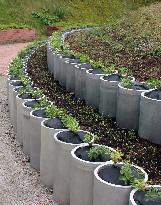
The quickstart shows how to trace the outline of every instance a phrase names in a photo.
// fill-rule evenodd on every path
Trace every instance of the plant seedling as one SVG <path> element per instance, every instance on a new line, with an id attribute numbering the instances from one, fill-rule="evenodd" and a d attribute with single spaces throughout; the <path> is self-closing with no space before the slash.
<path id="1" fill-rule="evenodd" d="M 46 107 L 45 111 L 48 118 L 52 119 L 56 117 L 60 117 L 60 118 L 64 116 L 66 116 L 67 112 L 66 110 L 62 108 L 58 108 L 54 105 L 50 105 Z"/>
<path id="2" fill-rule="evenodd" d="M 135 84 L 130 80 L 132 79 L 127 78 L 123 78 L 121 81 L 121 85 L 124 87 L 129 89 L 133 87 L 132 86 Z"/>
<path id="3" fill-rule="evenodd" d="M 118 70 L 121 75 L 127 76 L 132 75 L 132 72 L 126 67 L 120 67 L 122 68 L 118 68 L 120 69 Z"/>
<path id="4" fill-rule="evenodd" d="M 117 148 L 115 152 L 111 152 L 111 159 L 113 162 L 115 167 L 116 163 L 118 163 L 119 162 L 119 160 L 120 162 L 123 156 L 123 153 L 119 150 Z"/>
<path id="5" fill-rule="evenodd" d="M 9 75 L 11 75 L 13 77 L 18 77 L 18 78 L 22 75 L 22 71 L 23 65 L 21 60 L 18 56 L 17 58 L 15 58 L 12 62 L 10 66 Z"/>
<path id="6" fill-rule="evenodd" d="M 145 82 L 150 88 L 151 88 L 159 90 L 161 89 L 161 80 L 155 79 L 150 79 Z"/>
<path id="7" fill-rule="evenodd" d="M 37 101 L 37 102 L 34 106 L 35 109 L 38 109 L 45 108 L 50 105 L 52 104 L 49 102 L 47 97 L 43 96 L 40 100 L 41 101 Z"/>
<path id="8" fill-rule="evenodd" d="M 103 67 L 103 72 L 106 74 L 110 74 L 114 73 L 116 69 L 114 64 L 110 65 L 112 66 L 107 67 Z"/>
<path id="9" fill-rule="evenodd" d="M 66 127 L 73 132 L 77 132 L 81 129 L 80 128 L 78 121 L 73 117 L 69 115 L 70 116 L 63 116 L 62 118 L 62 122 L 64 126 L 65 127 Z"/>
<path id="10" fill-rule="evenodd" d="M 109 154 L 111 153 L 111 151 L 108 147 L 104 146 L 97 146 L 90 148 L 90 149 L 88 153 L 88 157 L 89 155 L 90 160 L 96 160 L 98 157 L 102 155 Z"/>
<path id="11" fill-rule="evenodd" d="M 36 89 L 32 89 L 31 92 L 32 97 L 35 99 L 36 102 L 38 97 L 39 98 L 43 96 L 43 94 L 42 90 L 38 89 L 40 88 L 34 88 Z"/>

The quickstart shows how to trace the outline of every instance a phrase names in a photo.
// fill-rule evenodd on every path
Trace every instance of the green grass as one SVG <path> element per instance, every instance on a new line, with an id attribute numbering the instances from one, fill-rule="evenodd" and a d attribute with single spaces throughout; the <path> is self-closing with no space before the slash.
<path id="1" fill-rule="evenodd" d="M 37 29 L 39 36 L 45 35 L 43 25 L 32 17 L 31 14 L 33 10 L 39 10 L 42 8 L 50 8 L 51 12 L 56 8 L 60 7 L 65 10 L 66 14 L 66 19 L 62 20 L 64 21 L 57 24 L 60 25 L 65 25 L 63 26 L 70 25 L 95 24 L 104 24 L 115 21 L 115 19 L 120 17 L 130 9 L 134 9 L 140 6 L 154 1 L 154 0 L 149 1 L 147 0 L 137 0 L 136 2 L 129 0 L 99 0 L 101 1 L 95 0 L 81 0 L 83 1 L 77 0 L 58 0 L 60 1 L 54 0 L 0 0 L 0 24 L 6 24 L 15 23 L 17 24 L 24 25 L 24 24 Z"/>

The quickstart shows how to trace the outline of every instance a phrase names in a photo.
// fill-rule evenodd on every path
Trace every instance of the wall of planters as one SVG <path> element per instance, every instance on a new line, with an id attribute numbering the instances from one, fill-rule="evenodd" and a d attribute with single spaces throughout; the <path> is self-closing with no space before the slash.
<path id="1" fill-rule="evenodd" d="M 137 190 L 131 192 L 132 187 L 130 184 L 127 186 L 119 181 L 121 167 L 124 165 L 124 162 L 118 163 L 114 163 L 110 154 L 117 152 L 111 148 L 100 145 L 93 144 L 94 138 L 92 134 L 82 130 L 72 131 L 67 127 L 65 127 L 59 117 L 50 120 L 46 115 L 45 106 L 35 110 L 35 105 L 40 99 L 36 99 L 28 93 L 21 95 L 19 92 L 20 88 L 24 86 L 20 79 L 15 79 L 8 74 L 7 85 L 7 89 L 9 105 L 9 112 L 12 124 L 14 129 L 17 134 L 17 141 L 22 144 L 24 153 L 30 157 L 31 166 L 38 171 L 40 171 L 40 178 L 43 184 L 54 189 L 54 199 L 58 205 L 116 205 L 122 205 L 135 204 L 133 197 Z M 104 76 L 98 70 L 98 73 L 92 72 L 90 64 L 80 64 L 78 60 L 72 59 L 57 52 L 47 43 L 47 59 L 49 70 L 53 75 L 55 80 L 59 81 L 61 85 L 71 92 L 75 92 L 76 96 L 97 108 L 106 116 L 117 117 L 117 103 L 119 95 L 124 95 L 128 90 L 123 93 L 118 94 L 117 87 L 118 81 L 109 81 L 108 76 Z M 130 108 L 136 116 L 133 116 L 135 123 L 131 123 L 130 126 L 136 125 L 138 121 L 138 115 L 139 103 L 141 92 L 138 93 L 136 99 L 130 102 Z M 27 62 L 34 53 L 37 48 L 36 46 L 28 55 L 23 58 L 23 65 L 22 69 L 25 76 L 29 79 L 31 86 L 33 85 L 27 73 Z M 88 154 L 92 147 L 102 150 L 108 149 L 109 154 L 102 153 L 93 160 L 89 158 Z M 137 174 L 138 170 L 142 173 L 143 181 L 147 183 L 148 176 L 144 170 L 134 165 L 129 165 Z M 84 140 L 86 135 L 92 136 L 91 140 L 88 145 Z M 120 103 L 119 109 L 124 109 L 122 103 Z M 108 102 L 108 95 L 111 96 Z M 130 95 L 135 96 L 135 94 L 131 94 L 130 90 Z M 106 103 L 109 105 L 107 110 Z M 110 109 L 113 104 L 113 110 Z M 52 105 L 53 102 L 48 102 Z M 137 107 L 135 103 L 137 101 Z"/>

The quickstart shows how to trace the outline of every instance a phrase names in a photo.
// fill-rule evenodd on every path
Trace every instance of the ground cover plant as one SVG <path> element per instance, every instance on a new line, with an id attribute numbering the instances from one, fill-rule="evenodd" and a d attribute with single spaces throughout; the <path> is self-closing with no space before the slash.
<path id="1" fill-rule="evenodd" d="M 75 33 L 71 35 L 66 39 L 66 43 L 70 45 L 70 49 L 75 51 L 81 53 L 88 55 L 92 60 L 101 62 L 106 68 L 114 64 L 116 68 L 126 67 L 131 70 L 133 75 L 138 80 L 142 81 L 146 80 L 150 78 L 155 78 L 160 79 L 161 71 L 161 3 L 157 3 L 150 6 L 141 8 L 128 14 L 128 16 L 114 23 L 114 24 L 90 30 Z"/>
<path id="2" fill-rule="evenodd" d="M 43 0 L 45 1 L 35 0 L 22 1 L 16 0 L 0 0 L 0 20 L 1 24 L 8 24 L 12 23 L 21 24 L 26 24 L 31 27 L 36 28 L 40 37 L 44 37 L 45 31 L 41 23 L 35 20 L 32 16 L 32 11 L 39 11 L 43 8 L 50 9 L 51 13 L 55 10 L 57 15 L 63 13 L 60 11 L 65 11 L 65 19 L 58 24 L 65 26 L 88 24 L 92 23 L 97 24 L 103 24 L 108 22 L 112 22 L 114 21 L 125 13 L 130 9 L 134 9 L 138 7 L 155 1 L 156 0 L 140 0 L 136 1 L 126 0 L 113 0 L 111 3 L 111 0 L 99 0 L 101 1 L 94 0 L 90 1 L 90 0 L 85 1 L 73 0 L 72 1 L 66 0 Z"/>
<path id="3" fill-rule="evenodd" d="M 139 166 L 143 167 L 148 174 L 151 181 L 151 183 L 158 184 L 160 183 L 161 175 L 161 147 L 150 143 L 138 137 L 135 132 L 131 131 L 122 130 L 118 128 L 115 122 L 108 118 L 104 118 L 99 114 L 97 110 L 85 105 L 85 102 L 74 98 L 74 94 L 66 92 L 56 81 L 53 81 L 53 78 L 48 71 L 47 65 L 46 52 L 46 48 L 45 46 L 38 49 L 38 50 L 32 57 L 29 61 L 28 66 L 28 72 L 33 81 L 35 86 L 37 86 L 42 89 L 44 94 L 49 97 L 50 100 L 53 101 L 56 106 L 64 108 L 74 117 L 76 118 L 79 123 L 81 129 L 93 133 L 99 137 L 98 143 L 117 148 L 124 153 L 123 159 L 129 160 L 131 162 Z"/>

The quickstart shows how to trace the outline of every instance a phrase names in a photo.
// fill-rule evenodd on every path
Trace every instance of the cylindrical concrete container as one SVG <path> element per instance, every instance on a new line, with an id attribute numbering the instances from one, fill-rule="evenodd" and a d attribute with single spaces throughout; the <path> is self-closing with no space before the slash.
<path id="1" fill-rule="evenodd" d="M 136 201 L 135 203 L 134 196 L 137 192 L 138 190 L 137 189 L 133 189 L 130 194 L 129 205 L 138 205 L 138 204 Z M 151 186 L 147 186 L 147 188 L 151 188 L 152 187 L 161 189 L 161 186 L 159 185 L 155 185 Z M 152 203 L 155 204 L 155 200 L 152 200 Z M 150 204 L 150 203 L 151 202 L 147 203 Z M 157 204 L 159 204 L 158 202 Z M 161 199 L 160 198 L 160 200 L 161 200 Z"/>
<path id="2" fill-rule="evenodd" d="M 97 108 L 99 107 L 100 97 L 100 77 L 104 75 L 105 74 L 95 74 L 91 73 L 95 70 L 87 70 L 86 73 L 86 95 L 85 100 L 87 105 L 94 107 L 92 108 Z"/>
<path id="3" fill-rule="evenodd" d="M 52 68 L 52 60 L 53 62 L 52 56 L 53 58 L 52 53 L 52 46 L 51 48 L 49 41 L 47 44 L 47 63 L 49 72 L 52 73 L 53 69 Z"/>
<path id="4" fill-rule="evenodd" d="M 23 102 L 30 100 L 32 100 L 32 98 L 30 98 L 24 99 L 19 96 L 21 95 L 17 95 L 16 98 L 17 110 L 16 108 L 17 112 L 17 133 L 16 138 L 17 136 L 17 141 L 21 144 L 23 144 L 23 140 L 22 125 L 22 117 L 23 119 L 22 110 L 22 106 Z"/>
<path id="5" fill-rule="evenodd" d="M 116 113 L 117 97 L 118 85 L 119 81 L 112 81 L 106 80 L 106 76 L 101 76 L 100 81 L 101 79 L 100 88 L 100 97 L 99 112 L 104 115 L 102 116 L 107 116 L 111 118 L 115 118 L 116 117 Z"/>
<path id="6" fill-rule="evenodd" d="M 79 61 L 78 59 L 70 59 L 66 61 L 65 60 L 66 66 L 66 90 L 70 92 L 74 92 L 75 90 L 75 65 L 78 65 Z"/>
<path id="7" fill-rule="evenodd" d="M 60 62 L 59 67 L 60 71 L 59 78 L 59 83 L 62 87 L 66 87 L 66 72 L 67 74 L 66 70 L 67 72 L 65 60 L 66 61 L 70 59 L 66 57 L 61 55 L 60 58 Z"/>
<path id="8" fill-rule="evenodd" d="M 123 186 L 115 184 L 112 184 L 101 179 L 100 175 L 99 177 L 99 172 L 107 166 L 112 166 L 112 163 L 106 163 L 103 165 L 101 165 L 95 169 L 94 174 L 94 182 L 93 201 L 93 205 L 107 205 L 107 201 L 109 205 L 128 205 L 129 203 L 129 197 L 131 190 L 131 186 Z M 135 168 L 139 170 L 145 175 L 144 179 L 145 183 L 148 179 L 148 176 L 146 172 L 141 168 L 137 166 L 131 165 Z M 116 164 L 121 166 L 124 163 L 120 163 Z"/>
<path id="9" fill-rule="evenodd" d="M 70 182 L 71 164 L 71 150 L 77 146 L 79 145 L 77 144 L 73 144 L 60 141 L 57 137 L 57 135 L 61 132 L 59 132 L 54 135 L 55 146 L 56 154 L 55 152 L 56 160 L 56 167 L 54 179 L 54 188 L 53 186 L 54 194 L 54 198 L 57 204 L 58 203 L 60 205 L 69 205 L 70 203 Z"/>
<path id="10" fill-rule="evenodd" d="M 70 195 L 70 205 L 76 205 L 74 204 L 81 205 L 92 205 L 93 203 L 93 185 L 94 177 L 93 173 L 96 167 L 97 167 L 101 164 L 106 163 L 104 162 L 92 162 L 83 160 L 76 156 L 75 152 L 80 148 L 88 146 L 89 145 L 80 145 L 72 150 L 71 153 L 72 157 L 71 166 L 71 172 Z M 94 144 L 94 146 L 100 146 L 102 145 L 98 145 Z M 114 149 L 109 148 L 112 150 Z"/>
<path id="11" fill-rule="evenodd" d="M 23 152 L 29 156 L 30 154 L 30 137 L 31 133 L 30 120 L 30 112 L 34 110 L 34 108 L 26 106 L 27 101 L 26 103 L 26 101 L 22 103 L 22 125 L 23 141 Z"/>
<path id="12" fill-rule="evenodd" d="M 63 56 L 59 53 L 55 53 L 54 58 L 54 79 L 58 81 L 59 81 L 60 71 L 60 57 Z"/>
<path id="13" fill-rule="evenodd" d="M 85 99 L 86 91 L 86 70 L 87 70 L 91 69 L 91 65 L 89 64 L 83 63 L 85 64 L 81 64 L 75 65 L 75 97 L 78 98 L 82 99 L 83 100 Z"/>
<path id="14" fill-rule="evenodd" d="M 35 116 L 34 113 L 37 110 L 34 110 L 30 112 L 30 125 L 31 129 L 30 142 L 30 162 L 32 167 L 37 170 L 40 170 L 40 160 L 41 144 L 41 123 L 42 121 L 47 119 L 48 118 L 39 117 Z"/>
<path id="15" fill-rule="evenodd" d="M 16 133 L 17 129 L 17 110 L 16 97 L 18 93 L 17 89 L 22 87 L 22 85 L 21 81 L 16 82 L 16 84 L 20 86 L 17 86 L 13 85 L 13 82 L 10 82 L 9 85 L 9 113 L 12 125 L 13 125 L 13 128 Z"/>
<path id="16" fill-rule="evenodd" d="M 158 100 L 147 97 L 145 94 L 149 92 L 145 92 L 141 94 L 140 110 L 139 127 L 138 133 L 141 138 L 148 140 L 156 144 L 160 144 L 161 146 L 161 100 Z"/>
<path id="17" fill-rule="evenodd" d="M 137 90 L 125 88 L 119 84 L 118 85 L 118 89 L 117 104 L 116 117 L 116 121 L 119 127 L 121 128 L 128 129 L 132 129 L 136 131 L 138 131 L 139 123 L 140 107 L 140 103 L 141 93 L 145 91 L 146 90 Z"/>
<path id="18" fill-rule="evenodd" d="M 50 128 L 45 125 L 46 120 L 43 120 L 41 123 L 41 146 L 40 163 L 40 178 L 42 182 L 42 183 L 51 188 L 52 186 L 53 188 L 54 180 L 54 175 L 56 167 L 55 162 L 55 142 L 53 138 L 54 134 L 60 131 L 66 130 L 64 129 L 58 129 Z"/>

